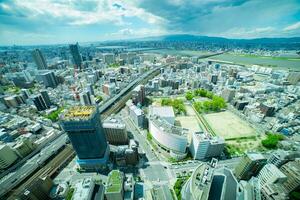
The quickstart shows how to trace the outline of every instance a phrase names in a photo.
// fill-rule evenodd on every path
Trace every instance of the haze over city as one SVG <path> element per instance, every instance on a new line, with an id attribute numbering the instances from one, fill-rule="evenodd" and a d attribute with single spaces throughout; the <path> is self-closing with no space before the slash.
<path id="1" fill-rule="evenodd" d="M 300 0 L 82 0 L 1 0 L 0 5 L 0 200 L 190 200 L 300 200 Z"/>

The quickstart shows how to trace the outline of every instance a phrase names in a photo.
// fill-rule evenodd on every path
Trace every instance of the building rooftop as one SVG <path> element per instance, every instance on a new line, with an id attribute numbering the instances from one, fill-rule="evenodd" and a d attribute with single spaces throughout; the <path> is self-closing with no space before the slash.
<path id="1" fill-rule="evenodd" d="M 106 187 L 105 193 L 113 193 L 120 192 L 122 188 L 123 182 L 123 178 L 121 172 L 117 170 L 113 170 L 109 173 L 108 178 L 108 179 Z"/>
<path id="2" fill-rule="evenodd" d="M 150 115 L 156 115 L 162 117 L 170 117 L 175 118 L 175 116 L 173 108 L 170 106 L 150 106 L 149 111 Z"/>
<path id="3" fill-rule="evenodd" d="M 81 120 L 90 118 L 92 114 L 96 111 L 96 107 L 94 106 L 74 106 L 66 111 L 63 115 L 62 119 L 67 121 L 68 120 Z"/>
<path id="4" fill-rule="evenodd" d="M 103 128 L 111 128 L 118 129 L 122 129 L 126 128 L 125 124 L 124 124 L 122 120 L 121 122 L 121 119 L 114 118 L 110 118 L 106 120 L 103 123 Z"/>
<path id="5" fill-rule="evenodd" d="M 94 189 L 94 184 L 91 178 L 87 178 L 85 179 L 84 179 L 80 182 L 76 184 L 76 187 L 73 195 L 72 200 L 78 200 L 89 199 L 87 198 L 91 195 L 90 194 Z"/>
<path id="6" fill-rule="evenodd" d="M 247 156 L 252 160 L 262 160 L 266 158 L 260 153 L 247 153 Z"/>

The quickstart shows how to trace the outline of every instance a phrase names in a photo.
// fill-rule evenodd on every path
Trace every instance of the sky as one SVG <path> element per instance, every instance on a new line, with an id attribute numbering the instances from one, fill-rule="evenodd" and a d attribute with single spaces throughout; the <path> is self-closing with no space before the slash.
<path id="1" fill-rule="evenodd" d="M 172 34 L 188 34 L 234 38 L 285 37 L 300 37 L 300 0 L 0 0 L 0 45 L 14 45 L 55 44 L 81 42 L 87 42 L 113 40 L 139 38 Z"/>

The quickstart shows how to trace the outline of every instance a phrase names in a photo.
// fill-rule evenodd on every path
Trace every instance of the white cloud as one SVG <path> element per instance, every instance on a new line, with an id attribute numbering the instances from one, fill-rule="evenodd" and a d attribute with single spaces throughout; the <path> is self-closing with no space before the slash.
<path id="1" fill-rule="evenodd" d="M 300 29 L 300 21 L 298 22 L 288 26 L 283 29 L 285 31 L 293 31 L 299 29 Z"/>

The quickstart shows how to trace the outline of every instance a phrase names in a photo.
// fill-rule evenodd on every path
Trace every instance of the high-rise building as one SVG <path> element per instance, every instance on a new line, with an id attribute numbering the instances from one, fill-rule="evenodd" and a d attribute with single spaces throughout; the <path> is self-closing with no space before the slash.
<path id="1" fill-rule="evenodd" d="M 87 87 L 88 92 L 89 91 L 91 95 L 95 95 L 94 89 L 92 84 L 88 84 Z"/>
<path id="2" fill-rule="evenodd" d="M 124 183 L 124 173 L 118 170 L 112 170 L 108 175 L 108 179 L 105 190 L 105 196 L 107 200 L 123 200 L 124 192 L 124 187 L 123 189 Z"/>
<path id="3" fill-rule="evenodd" d="M 40 95 L 36 95 L 32 97 L 32 101 L 33 101 L 38 111 L 42 111 L 47 109 L 49 108 L 43 98 L 42 95 L 38 94 Z"/>
<path id="4" fill-rule="evenodd" d="M 145 105 L 145 90 L 144 85 L 138 85 L 132 92 L 132 100 L 135 105 L 136 105 L 140 104 L 141 106 Z"/>
<path id="5" fill-rule="evenodd" d="M 261 199 L 264 200 L 284 200 L 289 199 L 288 196 L 288 192 L 287 194 L 281 184 L 266 184 L 261 187 Z"/>
<path id="6" fill-rule="evenodd" d="M 80 96 L 80 101 L 81 105 L 85 106 L 92 105 L 91 96 L 89 91 L 85 90 L 86 91 L 82 91 L 79 96 Z"/>
<path id="7" fill-rule="evenodd" d="M 265 164 L 266 163 L 266 159 L 262 154 L 258 153 L 246 153 L 242 158 L 240 162 L 236 168 L 235 169 L 234 173 L 238 180 L 248 180 L 253 176 L 257 175 L 258 173 Z"/>
<path id="8" fill-rule="evenodd" d="M 54 72 L 50 71 L 45 71 L 47 72 L 42 73 L 39 75 L 45 86 L 46 87 L 56 88 L 58 84 L 57 78 Z"/>
<path id="9" fill-rule="evenodd" d="M 105 53 L 104 55 L 103 53 L 103 57 L 104 63 L 109 64 L 111 64 L 115 62 L 115 58 L 113 53 Z"/>
<path id="10" fill-rule="evenodd" d="M 109 146 L 107 143 L 102 125 L 101 124 L 100 115 L 98 107 L 94 106 L 76 106 L 66 111 L 62 116 L 62 128 L 66 131 L 69 138 L 76 153 L 78 158 L 77 162 L 81 168 L 88 170 L 98 170 L 106 167 L 107 162 L 109 154 Z"/>
<path id="11" fill-rule="evenodd" d="M 270 156 L 267 161 L 268 163 L 273 164 L 279 168 L 280 167 L 284 164 L 288 162 L 289 161 L 293 160 L 297 157 L 300 157 L 299 153 L 294 152 L 296 153 L 289 152 L 279 149 L 275 151 L 274 151 Z"/>
<path id="12" fill-rule="evenodd" d="M 287 180 L 287 179 L 286 175 L 281 172 L 275 165 L 271 164 L 266 164 L 261 170 L 259 173 L 258 177 L 262 186 L 266 184 L 269 184 L 282 183 Z"/>
<path id="13" fill-rule="evenodd" d="M 257 177 L 253 177 L 248 181 L 241 180 L 239 183 L 239 186 L 237 194 L 237 200 L 261 200 L 261 190 L 260 179 L 256 178 Z"/>
<path id="14" fill-rule="evenodd" d="M 39 49 L 35 49 L 32 53 L 33 58 L 35 63 L 37 67 L 37 69 L 41 70 L 49 68 L 47 66 L 47 64 L 44 57 L 42 53 Z"/>
<path id="15" fill-rule="evenodd" d="M 81 56 L 79 51 L 79 47 L 78 43 L 74 44 L 70 44 L 69 46 L 70 50 L 73 60 L 73 62 L 75 66 L 74 68 L 77 69 L 81 70 L 82 68 L 82 56 Z"/>
<path id="16" fill-rule="evenodd" d="M 300 188 L 300 159 L 296 159 L 295 161 L 291 161 L 281 166 L 280 169 L 287 177 L 287 179 L 283 184 L 283 186 L 286 192 L 289 193 L 295 190 L 296 189 Z"/>
<path id="17" fill-rule="evenodd" d="M 42 90 L 41 93 L 43 99 L 46 105 L 46 106 L 50 108 L 51 104 L 52 104 L 49 96 L 47 90 Z"/>

